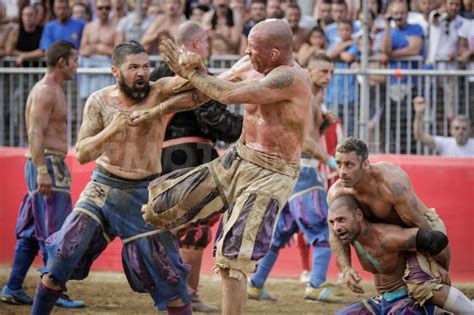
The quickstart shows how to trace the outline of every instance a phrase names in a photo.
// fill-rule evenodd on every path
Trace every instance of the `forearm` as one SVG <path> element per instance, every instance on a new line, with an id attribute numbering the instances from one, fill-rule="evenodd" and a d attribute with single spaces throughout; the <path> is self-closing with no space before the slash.
<path id="1" fill-rule="evenodd" d="M 33 50 L 35 51 L 25 52 L 19 52 L 23 57 L 24 60 L 28 60 L 40 58 L 44 56 L 44 51 L 38 48 L 39 49 Z"/>
<path id="2" fill-rule="evenodd" d="M 307 154 L 311 156 L 311 158 L 317 159 L 319 162 L 324 163 L 328 160 L 328 156 L 326 153 L 322 151 L 320 145 L 315 141 L 306 138 L 303 144 L 303 148 L 302 149 L 303 153 Z"/>
<path id="3" fill-rule="evenodd" d="M 31 156 L 31 158 L 35 167 L 38 167 L 46 164 L 46 162 L 44 154 L 44 138 L 42 132 L 35 131 L 31 131 L 29 137 L 30 144 L 29 147 L 29 152 Z"/>
<path id="4" fill-rule="evenodd" d="M 204 94 L 196 90 L 192 90 L 187 92 L 176 95 L 170 98 L 164 102 L 152 109 L 153 116 L 163 116 L 171 113 L 191 110 L 196 108 L 210 100 L 210 98 Z"/>
<path id="5" fill-rule="evenodd" d="M 76 157 L 80 164 L 84 164 L 91 161 L 96 160 L 104 151 L 106 146 L 112 137 L 115 133 L 110 125 L 94 136 L 84 138 L 78 141 L 76 145 Z"/>
<path id="6" fill-rule="evenodd" d="M 381 47 L 382 52 L 386 54 L 390 55 L 392 51 L 392 44 L 390 30 L 390 24 L 388 24 L 385 29 L 385 31 Z"/>
<path id="7" fill-rule="evenodd" d="M 415 139 L 421 142 L 426 145 L 430 146 L 433 150 L 434 146 L 434 139 L 428 134 L 424 131 L 423 124 L 423 113 L 415 113 L 414 126 L 414 133 Z"/>
<path id="8" fill-rule="evenodd" d="M 350 249 L 349 245 L 345 245 L 335 236 L 333 231 L 331 229 L 330 231 L 330 237 L 329 241 L 331 249 L 337 261 L 343 272 L 345 272 L 347 269 L 352 268 L 351 264 Z"/>
<path id="9" fill-rule="evenodd" d="M 390 56 L 394 58 L 398 58 L 407 57 L 418 55 L 420 54 L 420 50 L 416 47 L 408 46 L 406 47 L 394 50 L 391 51 Z"/>
<path id="10" fill-rule="evenodd" d="M 239 94 L 234 92 L 237 88 L 235 83 L 230 82 L 208 75 L 201 71 L 197 71 L 192 74 L 188 80 L 198 90 L 205 94 L 211 98 L 216 100 L 222 103 L 227 105 L 232 104 L 236 101 L 235 96 Z"/>

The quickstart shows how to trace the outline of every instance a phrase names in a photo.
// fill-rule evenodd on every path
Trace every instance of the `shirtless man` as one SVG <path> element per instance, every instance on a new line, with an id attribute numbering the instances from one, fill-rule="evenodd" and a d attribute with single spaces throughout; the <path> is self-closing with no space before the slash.
<path id="1" fill-rule="evenodd" d="M 186 21 L 186 19 L 183 14 L 183 0 L 164 0 L 163 5 L 164 13 L 156 17 L 154 21 L 143 35 L 141 41 L 143 45 L 149 53 L 156 53 L 158 46 L 158 36 L 161 32 L 166 31 L 170 34 L 176 34 L 179 26 Z"/>
<path id="2" fill-rule="evenodd" d="M 161 233 L 145 223 L 140 212 L 141 205 L 147 202 L 148 184 L 161 172 L 160 158 L 164 132 L 164 117 L 160 117 L 154 124 L 132 125 L 130 115 L 133 110 L 150 109 L 175 92 L 169 87 L 174 85 L 174 78 L 160 80 L 152 85 L 148 84 L 149 67 L 148 56 L 142 46 L 136 42 L 127 42 L 116 47 L 112 55 L 112 71 L 117 83 L 92 94 L 85 105 L 83 121 L 76 146 L 76 157 L 81 164 L 96 160 L 97 167 L 75 206 L 74 210 L 68 217 L 60 230 L 49 238 L 47 248 L 50 259 L 39 283 L 33 307 L 32 314 L 50 314 L 58 293 L 66 290 L 66 282 L 71 279 L 85 279 L 92 263 L 116 236 L 120 237 L 124 245 L 123 254 L 124 269 L 131 287 L 136 291 L 149 293 L 158 309 L 174 314 L 191 314 L 190 298 L 187 291 L 187 268 L 180 260 L 176 238 L 168 231 Z M 192 108 L 198 105 L 199 99 L 192 93 L 185 93 L 171 98 Z"/>
<path id="3" fill-rule="evenodd" d="M 338 239 L 344 244 L 353 246 L 363 269 L 374 274 L 374 280 L 377 291 L 381 296 L 377 298 L 370 298 L 363 302 L 357 302 L 342 310 L 337 314 L 361 314 L 367 312 L 374 314 L 433 314 L 433 304 L 455 314 L 474 314 L 474 304 L 461 292 L 456 288 L 443 284 L 430 273 L 426 259 L 423 266 L 419 264 L 414 252 L 419 251 L 434 255 L 438 254 L 448 243 L 446 235 L 439 231 L 420 228 L 403 228 L 399 226 L 382 223 L 373 223 L 365 219 L 359 203 L 350 195 L 344 195 L 333 200 L 329 212 L 328 220 Z M 431 292 L 430 298 L 417 300 L 419 296 L 408 296 L 407 286 L 403 280 L 408 277 L 412 280 L 423 281 L 436 283 L 436 289 Z M 410 275 L 405 276 L 406 265 L 412 271 Z"/>
<path id="4" fill-rule="evenodd" d="M 96 0 L 95 5 L 96 19 L 86 24 L 83 33 L 81 40 L 80 51 L 81 58 L 85 56 L 89 57 L 97 55 L 104 55 L 111 56 L 114 46 L 114 38 L 116 31 L 117 23 L 108 17 L 111 10 L 111 0 Z"/>
<path id="5" fill-rule="evenodd" d="M 111 66 L 111 56 L 114 46 L 114 38 L 117 26 L 117 22 L 110 18 L 109 14 L 111 10 L 111 0 L 95 0 L 95 6 L 96 18 L 92 22 L 88 22 L 85 26 L 81 40 L 80 51 L 81 56 L 80 61 L 81 67 L 90 68 L 101 68 Z M 80 98 L 84 101 L 92 93 L 106 86 L 113 84 L 113 78 L 108 74 L 101 75 L 96 74 L 92 75 L 79 75 Z"/>
<path id="6" fill-rule="evenodd" d="M 202 69 L 196 69 L 201 63 L 201 59 L 194 54 L 180 52 L 171 41 L 165 41 L 162 52 L 173 71 L 186 78 L 196 89 L 225 104 L 244 104 L 245 111 L 241 139 L 218 159 L 189 171 L 179 170 L 150 184 L 150 201 L 144 208 L 146 221 L 160 228 L 172 228 L 204 219 L 218 212 L 224 213 L 216 243 L 216 264 L 222 278 L 223 292 L 222 306 L 223 314 L 242 314 L 246 295 L 246 274 L 255 271 L 258 262 L 268 251 L 276 218 L 292 190 L 299 172 L 299 160 L 305 135 L 309 125 L 311 89 L 308 74 L 293 60 L 291 43 L 292 35 L 289 25 L 282 20 L 266 20 L 255 25 L 250 32 L 247 50 L 247 55 L 222 76 L 225 80 L 208 75 Z"/>
<path id="7" fill-rule="evenodd" d="M 438 230 L 446 233 L 445 226 L 434 209 L 428 209 L 417 196 L 414 191 L 409 178 L 405 172 L 397 165 L 385 162 L 370 164 L 368 160 L 368 149 L 366 144 L 362 141 L 353 137 L 349 137 L 340 142 L 336 149 L 336 161 L 338 168 L 339 180 L 330 189 L 328 195 L 329 206 L 338 197 L 344 195 L 351 195 L 360 203 L 365 217 L 371 222 L 380 222 L 408 227 L 415 227 Z M 362 293 L 363 289 L 359 284 L 360 278 L 358 274 L 351 266 L 349 248 L 345 246 L 335 237 L 333 229 L 330 229 L 331 233 L 330 241 L 331 247 L 344 273 L 344 279 L 347 286 L 354 292 Z M 407 283 L 411 295 L 415 295 L 430 292 L 433 288 L 431 283 Z M 448 270 L 450 258 L 448 246 L 441 253 L 434 257 L 441 266 Z M 442 275 L 430 257 L 434 273 L 438 278 Z"/>
<path id="8" fill-rule="evenodd" d="M 264 285 L 271 271 L 281 249 L 289 243 L 294 233 L 302 231 L 308 243 L 314 246 L 312 262 L 312 274 L 304 295 L 306 299 L 328 302 L 340 302 L 339 298 L 335 297 L 331 290 L 321 285 L 325 282 L 331 256 L 331 251 L 329 247 L 329 232 L 327 224 L 327 196 L 323 182 L 318 173 L 317 168 L 319 163 L 326 163 L 336 169 L 335 158 L 329 156 L 321 150 L 320 139 L 325 128 L 336 121 L 334 114 L 327 113 L 329 124 L 324 123 L 324 119 L 319 97 L 331 79 L 333 71 L 333 62 L 327 55 L 321 54 L 312 57 L 309 63 L 309 71 L 312 84 L 312 99 L 311 103 L 312 117 L 311 124 L 304 141 L 301 159 L 301 169 L 296 186 L 278 219 L 268 254 L 264 257 L 250 280 L 247 292 L 249 298 L 260 300 L 275 300 L 277 299 L 264 289 Z"/>
<path id="9" fill-rule="evenodd" d="M 49 47 L 46 54 L 46 61 L 48 68 L 46 75 L 33 87 L 27 99 L 25 118 L 28 135 L 29 149 L 25 172 L 28 192 L 23 201 L 19 214 L 16 231 L 17 240 L 11 274 L 7 284 L 3 288 L 1 295 L 2 301 L 14 304 L 32 304 L 33 301 L 22 288 L 23 281 L 39 249 L 42 251 L 44 265 L 48 260 L 48 256 L 45 250 L 45 239 L 58 230 L 72 209 L 70 191 L 71 178 L 65 159 L 67 152 L 67 118 L 66 97 L 63 90 L 66 81 L 72 80 L 78 66 L 78 53 L 74 46 L 66 41 L 58 41 Z M 84 307 L 83 301 L 73 301 L 62 295 L 57 301 L 59 306 L 71 308 Z"/>

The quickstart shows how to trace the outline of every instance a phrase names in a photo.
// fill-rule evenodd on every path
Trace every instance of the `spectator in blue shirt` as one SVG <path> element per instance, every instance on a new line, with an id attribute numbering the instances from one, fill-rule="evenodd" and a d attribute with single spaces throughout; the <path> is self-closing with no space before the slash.
<path id="1" fill-rule="evenodd" d="M 381 49 L 384 57 L 389 60 L 389 67 L 393 69 L 402 69 L 417 68 L 422 61 L 401 61 L 396 59 L 421 56 L 423 47 L 423 40 L 424 34 L 421 26 L 417 24 L 411 24 L 407 23 L 408 9 L 406 2 L 395 2 L 390 5 L 386 19 L 386 26 Z M 390 142 L 385 144 L 390 153 L 414 153 L 416 146 L 414 139 L 411 135 L 411 117 L 413 114 L 410 106 L 416 87 L 418 81 L 416 77 L 410 76 L 397 77 L 391 76 L 389 82 L 388 90 L 391 102 L 387 114 L 390 119 L 390 124 L 398 127 L 389 130 L 385 137 Z M 394 27 L 391 28 L 391 21 L 394 20 Z"/>
<path id="2" fill-rule="evenodd" d="M 70 17 L 70 8 L 67 0 L 54 0 L 54 12 L 56 16 L 56 19 L 46 24 L 45 28 L 44 28 L 40 44 L 40 48 L 45 51 L 55 42 L 59 40 L 65 40 L 70 42 L 78 49 L 79 49 L 83 28 L 86 22 L 83 20 L 75 19 Z"/>
<path id="3" fill-rule="evenodd" d="M 355 117 L 354 118 L 355 110 L 354 106 L 355 98 L 355 75 L 350 75 L 336 74 L 328 86 L 326 100 L 329 108 L 337 113 L 339 117 L 343 122 L 347 137 L 354 135 Z M 352 63 L 358 59 L 360 54 L 357 43 L 352 37 L 353 31 L 353 25 L 352 21 L 343 19 L 337 22 L 340 39 L 339 43 L 331 43 L 328 49 L 328 54 L 334 61 L 334 69 L 349 69 Z"/>
<path id="4" fill-rule="evenodd" d="M 382 44 L 382 52 L 387 56 L 390 61 L 390 68 L 399 68 L 404 69 L 409 68 L 409 64 L 406 62 L 395 62 L 396 59 L 416 56 L 420 56 L 422 53 L 424 33 L 421 26 L 417 24 L 407 24 L 408 8 L 406 2 L 395 2 L 390 6 L 388 16 L 386 20 L 386 30 L 390 30 L 390 32 L 385 32 Z M 390 26 L 392 20 L 395 22 L 395 28 Z M 418 64 L 414 63 L 410 68 L 416 68 Z"/>
<path id="5" fill-rule="evenodd" d="M 338 28 L 338 21 L 344 20 L 348 18 L 348 8 L 346 2 L 343 0 L 336 0 L 332 2 L 331 9 L 332 18 L 335 22 L 326 26 L 325 31 L 325 35 L 328 42 L 331 46 L 334 43 L 339 42 L 341 39 L 339 35 Z M 360 27 L 357 21 L 352 24 L 352 28 L 354 32 L 358 32 Z"/>

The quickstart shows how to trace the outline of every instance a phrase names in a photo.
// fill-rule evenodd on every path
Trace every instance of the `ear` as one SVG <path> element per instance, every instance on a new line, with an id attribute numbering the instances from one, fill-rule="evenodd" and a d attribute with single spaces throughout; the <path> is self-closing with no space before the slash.
<path id="1" fill-rule="evenodd" d="M 273 48 L 271 52 L 271 61 L 275 61 L 278 60 L 278 59 L 280 55 L 280 51 L 277 49 Z"/>
<path id="2" fill-rule="evenodd" d="M 368 159 L 366 159 L 362 164 L 363 169 L 366 170 L 369 168 L 370 163 Z"/>
<path id="3" fill-rule="evenodd" d="M 66 66 L 67 65 L 66 61 L 62 56 L 58 61 L 58 62 L 57 64 L 62 68 Z"/>
<path id="4" fill-rule="evenodd" d="M 111 69 L 112 73 L 112 74 L 115 78 L 118 81 L 120 77 L 120 72 L 119 68 L 116 68 L 118 67 L 112 65 Z"/>
<path id="5" fill-rule="evenodd" d="M 364 216 L 361 209 L 359 208 L 358 207 L 355 211 L 355 217 L 357 220 L 357 221 L 361 222 L 364 218 Z"/>

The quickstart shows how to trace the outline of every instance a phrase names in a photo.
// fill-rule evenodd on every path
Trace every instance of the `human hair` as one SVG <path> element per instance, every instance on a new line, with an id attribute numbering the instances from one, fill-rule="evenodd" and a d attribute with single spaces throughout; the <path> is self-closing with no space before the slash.
<path id="1" fill-rule="evenodd" d="M 331 58 L 327 54 L 323 53 L 316 53 L 318 54 L 313 54 L 308 61 L 308 65 L 310 65 L 321 61 L 331 63 L 333 62 Z"/>
<path id="2" fill-rule="evenodd" d="M 346 10 L 347 8 L 347 2 L 346 4 L 345 0 L 333 0 L 332 3 L 334 5 L 341 5 L 345 6 Z"/>
<path id="3" fill-rule="evenodd" d="M 453 121 L 463 122 L 468 124 L 469 127 L 471 127 L 471 120 L 468 116 L 462 115 L 458 115 L 454 117 Z"/>
<path id="4" fill-rule="evenodd" d="M 348 210 L 352 213 L 354 213 L 356 209 L 361 208 L 361 207 L 358 201 L 351 195 L 342 195 L 333 200 L 328 210 L 332 212 L 344 207 L 344 208 Z"/>
<path id="5" fill-rule="evenodd" d="M 254 4 L 262 4 L 266 6 L 267 5 L 267 1 L 265 0 L 251 0 L 251 5 Z"/>
<path id="6" fill-rule="evenodd" d="M 125 61 L 126 57 L 130 55 L 135 55 L 143 53 L 147 54 L 145 49 L 139 42 L 132 40 L 131 41 L 122 43 L 115 47 L 112 53 L 112 65 L 116 67 L 118 67 L 122 65 Z"/>
<path id="7" fill-rule="evenodd" d="M 76 47 L 70 42 L 63 40 L 54 42 L 47 50 L 46 53 L 46 63 L 48 67 L 52 67 L 56 66 L 60 59 L 63 58 L 68 65 L 69 56 L 71 56 L 73 50 L 76 50 Z"/>
<path id="8" fill-rule="evenodd" d="M 331 5 L 333 1 L 331 0 L 322 0 L 320 4 L 330 4 Z"/>
<path id="9" fill-rule="evenodd" d="M 290 9 L 295 9 L 299 11 L 301 14 L 301 9 L 299 5 L 295 3 L 291 3 L 287 5 L 287 10 Z"/>
<path id="10" fill-rule="evenodd" d="M 349 25 L 351 29 L 353 29 L 353 25 L 351 20 L 347 19 L 342 19 L 338 21 L 337 24 L 342 24 Z"/>
<path id="11" fill-rule="evenodd" d="M 365 142 L 357 138 L 351 136 L 340 141 L 337 146 L 336 148 L 336 152 L 341 153 L 347 153 L 354 152 L 359 156 L 361 157 L 361 161 L 364 161 L 368 159 L 368 148 Z"/>
<path id="12" fill-rule="evenodd" d="M 183 45 L 187 45 L 194 37 L 204 32 L 206 32 L 205 31 L 202 26 L 198 23 L 193 21 L 188 21 L 183 23 L 178 27 L 177 32 L 175 36 L 176 40 L 176 42 L 179 46 Z"/>

